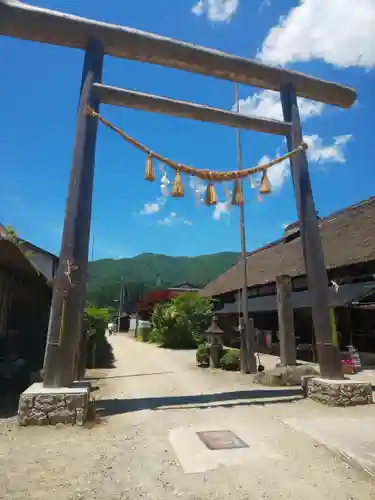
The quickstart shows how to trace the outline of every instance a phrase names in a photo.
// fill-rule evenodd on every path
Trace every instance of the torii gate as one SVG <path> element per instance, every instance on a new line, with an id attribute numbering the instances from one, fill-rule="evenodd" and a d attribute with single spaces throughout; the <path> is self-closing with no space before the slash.
<path id="1" fill-rule="evenodd" d="M 100 22 L 64 13 L 25 4 L 17 0 L 0 0 L 0 34 L 17 38 L 85 50 L 85 56 L 74 146 L 60 257 L 60 263 L 54 283 L 44 369 L 44 387 L 70 387 L 74 378 L 74 365 L 83 316 L 86 286 L 97 126 L 97 120 L 84 112 L 88 104 L 98 113 L 100 103 L 111 104 L 252 130 L 286 136 L 289 152 L 299 146 L 303 140 L 297 101 L 298 96 L 348 109 L 355 102 L 356 94 L 353 89 L 299 73 L 265 65 L 247 59 L 125 27 Z M 101 83 L 104 55 L 147 62 L 280 92 L 284 121 L 280 121 L 247 116 L 228 111 L 109 86 Z M 304 151 L 291 158 L 291 171 L 300 225 L 302 246 L 312 306 L 312 314 L 321 374 L 325 378 L 343 378 L 339 348 L 333 340 L 329 307 L 328 282 L 309 174 L 306 154 Z"/>

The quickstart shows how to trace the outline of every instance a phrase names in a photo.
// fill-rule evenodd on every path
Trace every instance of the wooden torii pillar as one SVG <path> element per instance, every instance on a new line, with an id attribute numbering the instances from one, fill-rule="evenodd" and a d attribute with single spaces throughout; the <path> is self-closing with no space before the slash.
<path id="1" fill-rule="evenodd" d="M 286 135 L 289 151 L 300 145 L 302 137 L 297 100 L 298 96 L 346 108 L 350 107 L 357 97 L 354 89 L 295 72 L 267 66 L 254 61 L 133 29 L 101 22 L 22 3 L 17 0 L 0 0 L 0 35 L 79 49 L 86 51 L 69 189 L 64 225 L 59 267 L 54 284 L 45 361 L 44 387 L 67 387 L 73 382 L 75 357 L 82 323 L 85 295 L 97 125 L 96 120 L 83 114 L 86 103 L 97 109 L 100 102 L 125 106 L 264 132 Z M 285 121 L 271 120 L 245 116 L 227 111 L 101 85 L 101 76 L 104 55 L 147 62 L 266 89 L 280 91 Z M 301 228 L 301 237 L 312 304 L 312 312 L 322 377 L 342 378 L 338 347 L 334 345 L 329 320 L 328 284 L 305 151 L 291 159 L 292 176 Z"/>

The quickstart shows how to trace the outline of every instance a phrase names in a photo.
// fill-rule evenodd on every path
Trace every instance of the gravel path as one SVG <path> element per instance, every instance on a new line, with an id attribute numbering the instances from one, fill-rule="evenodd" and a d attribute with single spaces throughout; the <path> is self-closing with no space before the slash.
<path id="1" fill-rule="evenodd" d="M 195 365 L 194 352 L 173 352 L 140 343 L 124 335 L 110 337 L 117 359 L 116 368 L 107 372 L 108 377 L 100 382 L 100 399 L 96 405 L 102 417 L 99 424 L 85 428 L 66 427 L 50 428 L 17 428 L 12 420 L 0 422 L 0 498 L 6 500 L 61 500 L 96 499 L 100 500 L 139 499 L 167 500 L 176 498 L 236 500 L 275 499 L 312 500 L 320 499 L 359 500 L 375 499 L 375 487 L 366 474 L 349 466 L 338 457 L 302 433 L 293 430 L 281 420 L 296 417 L 325 414 L 326 409 L 310 401 L 302 400 L 292 391 L 259 391 L 259 387 L 251 384 L 249 376 L 199 369 Z M 198 446 L 197 430 L 231 430 L 242 436 L 250 447 L 245 450 L 210 451 Z M 350 409 L 352 416 L 360 410 Z"/>

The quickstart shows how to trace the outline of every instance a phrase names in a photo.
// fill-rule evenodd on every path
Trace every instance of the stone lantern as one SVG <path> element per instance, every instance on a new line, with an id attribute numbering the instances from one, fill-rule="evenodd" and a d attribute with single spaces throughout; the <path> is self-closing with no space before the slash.
<path id="1" fill-rule="evenodd" d="M 220 356 L 222 348 L 222 336 L 224 333 L 222 329 L 218 326 L 217 321 L 217 317 L 213 314 L 211 325 L 206 331 L 209 337 L 210 346 L 210 350 L 211 366 L 215 368 L 220 368 Z"/>

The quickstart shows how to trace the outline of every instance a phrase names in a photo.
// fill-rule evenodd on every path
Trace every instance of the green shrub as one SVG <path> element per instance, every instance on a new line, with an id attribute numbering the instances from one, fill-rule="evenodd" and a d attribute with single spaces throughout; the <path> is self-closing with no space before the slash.
<path id="1" fill-rule="evenodd" d="M 109 320 L 109 312 L 110 312 L 109 308 L 105 308 L 85 307 L 85 312 L 88 318 L 94 320 L 103 320 L 105 323 L 104 328 L 104 332 L 106 328 Z"/>
<path id="2" fill-rule="evenodd" d="M 230 349 L 221 357 L 220 361 L 220 365 L 223 370 L 232 371 L 238 371 L 240 368 L 240 353 L 239 349 Z"/>
<path id="3" fill-rule="evenodd" d="M 89 337 L 86 346 L 86 368 L 112 368 L 114 365 L 114 357 L 112 348 L 107 339 L 105 334 L 108 322 L 108 309 L 97 309 L 89 307 L 85 309 L 85 328 L 89 333 Z"/>
<path id="4" fill-rule="evenodd" d="M 164 348 L 187 349 L 194 348 L 204 341 L 205 332 L 211 321 L 212 309 L 211 302 L 209 299 L 199 296 L 197 293 L 187 292 L 179 295 L 167 303 L 159 304 L 155 307 L 152 317 L 152 325 L 151 340 Z"/>
<path id="5" fill-rule="evenodd" d="M 203 366 L 207 367 L 209 366 L 210 358 L 210 348 L 208 344 L 200 344 L 197 349 L 196 353 L 196 357 L 197 365 L 199 366 Z"/>
<path id="6" fill-rule="evenodd" d="M 161 343 L 161 336 L 159 330 L 155 328 L 152 328 L 149 335 L 149 341 L 150 343 L 154 343 L 160 345 Z"/>
<path id="7" fill-rule="evenodd" d="M 197 345 L 203 343 L 206 338 L 206 331 L 211 322 L 212 316 L 212 303 L 210 299 L 199 295 L 198 293 L 187 292 L 179 295 L 172 300 L 172 304 L 175 309 L 177 314 L 185 328 L 188 329 L 193 338 L 195 344 Z"/>
<path id="8" fill-rule="evenodd" d="M 231 348 L 227 347 L 222 347 L 221 353 L 220 355 L 220 359 L 230 351 L 232 350 Z"/>
<path id="9" fill-rule="evenodd" d="M 149 338 L 150 342 L 160 345 L 163 343 L 163 336 L 162 332 L 164 328 L 165 324 L 165 316 L 166 304 L 162 303 L 158 303 L 155 307 L 152 316 L 151 321 L 152 329 Z"/>

